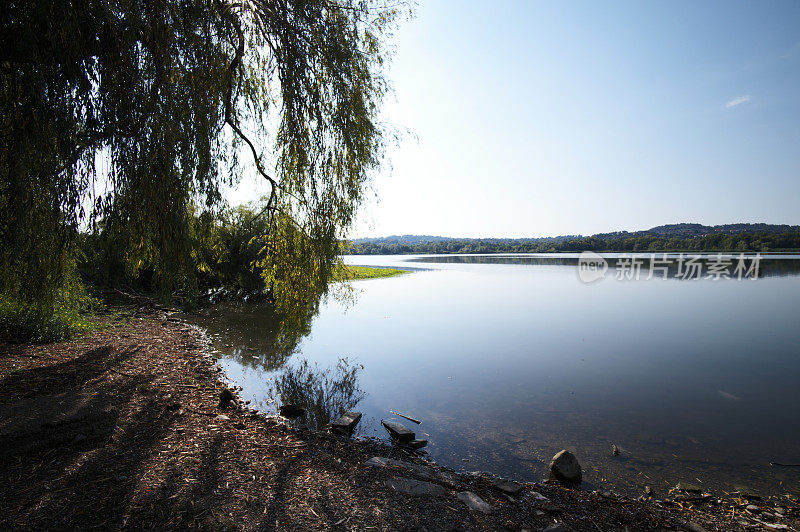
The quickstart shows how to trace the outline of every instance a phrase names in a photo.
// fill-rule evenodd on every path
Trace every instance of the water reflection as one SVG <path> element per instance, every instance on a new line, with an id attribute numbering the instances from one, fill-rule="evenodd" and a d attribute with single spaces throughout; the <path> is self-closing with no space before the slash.
<path id="1" fill-rule="evenodd" d="M 318 313 L 318 304 L 309 312 L 297 313 L 292 316 L 279 315 L 274 309 L 266 305 L 230 302 L 221 302 L 203 309 L 196 321 L 212 335 L 216 347 L 223 355 L 222 364 L 243 378 L 249 386 L 245 393 L 251 396 L 255 406 L 264 411 L 275 412 L 279 406 L 292 405 L 302 408 L 306 413 L 293 423 L 319 431 L 346 411 L 354 409 L 367 394 L 358 386 L 358 377 L 364 366 L 341 357 L 333 367 L 321 368 L 305 359 L 291 366 L 288 362 L 298 350 L 298 345 L 310 332 L 312 319 Z"/>
<path id="2" fill-rule="evenodd" d="M 741 264 L 746 269 L 756 266 L 758 277 L 800 276 L 800 260 L 795 260 L 794 256 L 762 255 L 757 258 L 752 254 L 724 254 L 720 255 L 663 253 L 649 254 L 630 254 L 614 253 L 600 255 L 607 262 L 610 272 L 609 276 L 614 278 L 614 272 L 624 270 L 629 274 L 634 267 L 643 281 L 649 278 L 660 279 L 690 280 L 705 278 L 711 265 L 722 265 L 728 274 L 719 280 L 737 279 L 736 268 Z M 580 259 L 578 254 L 544 256 L 524 255 L 467 255 L 421 256 L 409 258 L 408 262 L 439 264 L 482 264 L 544 266 L 569 266 L 578 269 Z M 688 264 L 694 265 L 694 270 L 687 273 Z M 753 275 L 745 275 L 746 270 L 740 276 L 749 279 Z"/>
<path id="3" fill-rule="evenodd" d="M 298 344 L 310 331 L 312 318 L 317 312 L 309 313 L 302 319 L 287 319 L 278 315 L 270 306 L 244 303 L 224 302 L 207 307 L 201 310 L 198 322 L 213 334 L 219 337 L 218 348 L 242 365 L 261 370 L 273 371 L 282 368 L 290 357 L 296 352 Z"/>
<path id="4" fill-rule="evenodd" d="M 227 374 L 244 387 L 242 397 L 264 411 L 275 412 L 276 401 L 301 403 L 317 428 L 349 408 L 363 412 L 361 435 L 386 436 L 378 421 L 395 409 L 424 421 L 416 430 L 418 438 L 430 440 L 427 450 L 436 461 L 455 468 L 482 469 L 523 480 L 542 480 L 550 456 L 567 447 L 582 461 L 586 482 L 638 496 L 645 483 L 663 493 L 678 482 L 699 479 L 708 490 L 729 490 L 742 483 L 759 492 L 779 494 L 800 481 L 800 468 L 773 468 L 769 462 L 796 463 L 800 454 L 799 327 L 800 261 L 795 257 L 763 256 L 759 282 L 600 282 L 590 286 L 578 281 L 577 254 L 546 257 L 525 255 L 407 257 L 347 257 L 349 264 L 403 267 L 412 259 L 427 270 L 400 277 L 363 281 L 354 307 L 328 301 L 309 327 L 310 319 L 294 329 L 279 325 L 268 309 L 224 304 L 208 309 L 202 325 L 212 334 Z M 341 355 L 361 363 L 339 398 L 324 385 L 348 375 L 351 368 L 336 369 Z M 611 455 L 612 444 L 623 449 L 619 456 Z"/>
<path id="5" fill-rule="evenodd" d="M 316 364 L 311 364 L 305 359 L 299 364 L 287 367 L 274 378 L 268 392 L 271 399 L 280 401 L 282 405 L 294 405 L 304 409 L 305 413 L 300 422 L 315 430 L 321 430 L 347 411 L 354 409 L 367 394 L 358 386 L 359 373 L 364 369 L 363 365 L 351 363 L 347 358 L 340 358 L 335 367 L 322 369 Z"/>

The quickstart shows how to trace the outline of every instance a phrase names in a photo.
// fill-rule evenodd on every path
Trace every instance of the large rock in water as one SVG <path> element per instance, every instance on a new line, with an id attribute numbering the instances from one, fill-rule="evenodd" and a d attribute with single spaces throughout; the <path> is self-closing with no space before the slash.
<path id="1" fill-rule="evenodd" d="M 575 485 L 580 483 L 582 479 L 582 472 L 580 464 L 572 453 L 566 450 L 562 450 L 554 456 L 550 463 L 550 468 L 551 478 L 563 483 Z"/>
<path id="2" fill-rule="evenodd" d="M 331 423 L 331 430 L 332 432 L 348 436 L 352 434 L 356 426 L 362 417 L 361 412 L 351 412 L 349 411 L 344 413 L 341 417 Z"/>
<path id="3" fill-rule="evenodd" d="M 389 433 L 393 440 L 403 443 L 407 443 L 415 439 L 415 433 L 399 423 L 387 421 L 381 421 L 382 424 Z"/>

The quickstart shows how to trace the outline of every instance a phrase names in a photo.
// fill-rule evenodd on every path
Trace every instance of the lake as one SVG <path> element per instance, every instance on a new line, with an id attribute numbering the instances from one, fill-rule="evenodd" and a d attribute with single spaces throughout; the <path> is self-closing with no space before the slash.
<path id="1" fill-rule="evenodd" d="M 516 255 L 422 256 L 346 256 L 347 264 L 410 269 L 405 276 L 354 282 L 354 301 L 344 302 L 329 297 L 307 328 L 282 343 L 273 317 L 257 307 L 222 302 L 205 310 L 197 322 L 207 329 L 229 377 L 243 387 L 241 396 L 263 411 L 274 412 L 281 400 L 275 384 L 287 390 L 287 369 L 294 370 L 292 386 L 316 373 L 317 395 L 331 405 L 313 420 L 318 424 L 335 409 L 352 408 L 364 413 L 357 436 L 386 438 L 380 419 L 400 421 L 430 442 L 425 449 L 436 462 L 460 470 L 483 470 L 529 482 L 545 479 L 549 460 L 561 448 L 571 449 L 583 466 L 585 485 L 637 496 L 649 484 L 660 496 L 681 480 L 714 492 L 742 487 L 766 494 L 798 493 L 800 468 L 770 465 L 800 463 L 800 256 L 762 256 L 757 278 L 735 276 L 736 256 L 729 257 L 729 276 L 709 275 L 721 257 L 704 258 L 701 278 L 682 278 L 677 255 L 661 257 L 670 266 L 658 270 L 648 256 L 604 255 L 608 268 L 604 277 L 587 283 L 577 254 L 522 254 Z M 419 426 L 390 414 L 391 410 L 423 420 Z M 641 272 L 630 267 L 638 258 L 643 264 Z M 621 448 L 620 456 L 612 456 L 612 443 Z M 342 357 L 342 380 L 335 369 Z"/>

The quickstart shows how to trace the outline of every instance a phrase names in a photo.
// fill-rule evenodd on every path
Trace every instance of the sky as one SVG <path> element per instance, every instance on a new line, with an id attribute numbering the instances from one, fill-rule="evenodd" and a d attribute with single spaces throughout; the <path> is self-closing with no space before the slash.
<path id="1" fill-rule="evenodd" d="M 666 223 L 691 222 L 710 224 L 749 222 L 800 224 L 797 201 L 800 196 L 800 1 L 663 1 L 633 2 L 420 0 L 413 19 L 402 24 L 392 42 L 396 54 L 387 75 L 395 87 L 381 114 L 384 123 L 409 132 L 386 152 L 391 163 L 374 177 L 371 194 L 350 236 L 357 237 L 421 234 L 461 237 L 533 237 L 643 229 Z"/>

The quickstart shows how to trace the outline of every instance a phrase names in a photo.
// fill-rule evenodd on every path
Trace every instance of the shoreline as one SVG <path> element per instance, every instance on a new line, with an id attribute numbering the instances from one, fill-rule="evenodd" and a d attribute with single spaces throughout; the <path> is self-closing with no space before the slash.
<path id="1" fill-rule="evenodd" d="M 487 473 L 463 474 L 421 461 L 409 461 L 391 446 L 366 440 L 341 440 L 330 434 L 290 428 L 279 419 L 246 407 L 220 410 L 217 403 L 220 388 L 231 385 L 210 349 L 210 340 L 201 328 L 163 311 L 129 307 L 122 318 L 107 317 L 108 327 L 68 342 L 42 345 L 0 345 L 1 408 L 13 411 L 9 419 L 22 418 L 27 404 L 77 396 L 85 399 L 98 419 L 85 414 L 71 439 L 54 443 L 34 427 L 15 434 L 4 421 L 0 438 L 37 445 L 6 447 L 13 460 L 4 459 L 0 528 L 124 527 L 270 529 L 483 529 L 540 530 L 560 524 L 563 530 L 675 530 L 750 530 L 753 526 L 797 530 L 800 523 L 800 504 L 787 500 L 778 514 L 773 500 L 724 499 L 689 493 L 674 498 L 641 501 L 611 494 L 567 489 L 556 485 L 527 483 L 515 497 L 492 485 L 497 478 Z M 468 491 L 492 508 L 489 514 L 470 509 L 464 495 Z M 377 456 L 379 466 L 366 464 Z M 111 427 L 107 417 L 116 416 Z"/>

